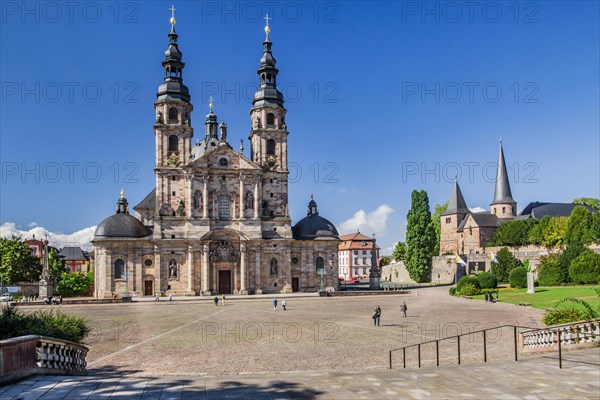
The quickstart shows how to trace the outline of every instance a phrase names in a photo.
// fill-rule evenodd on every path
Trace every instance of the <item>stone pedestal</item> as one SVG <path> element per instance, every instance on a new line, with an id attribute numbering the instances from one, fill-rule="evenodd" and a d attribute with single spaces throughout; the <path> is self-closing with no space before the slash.
<path id="1" fill-rule="evenodd" d="M 207 291 L 203 291 L 202 294 L 204 296 L 211 296 L 212 294 L 213 293 L 209 290 L 205 290 Z"/>
<path id="2" fill-rule="evenodd" d="M 534 280 L 534 275 L 532 272 L 528 272 L 527 275 L 527 293 L 529 294 L 533 294 L 535 293 Z"/>
<path id="3" fill-rule="evenodd" d="M 263 293 L 262 289 L 257 289 L 255 293 L 258 294 L 263 294 Z"/>
<path id="4" fill-rule="evenodd" d="M 196 292 L 192 290 L 193 291 L 186 291 L 184 294 L 184 296 L 196 296 Z"/>
<path id="5" fill-rule="evenodd" d="M 44 279 L 43 279 L 39 281 L 39 291 L 38 293 L 39 299 L 50 298 L 53 296 L 54 292 L 54 288 L 52 284 L 46 280 Z"/>

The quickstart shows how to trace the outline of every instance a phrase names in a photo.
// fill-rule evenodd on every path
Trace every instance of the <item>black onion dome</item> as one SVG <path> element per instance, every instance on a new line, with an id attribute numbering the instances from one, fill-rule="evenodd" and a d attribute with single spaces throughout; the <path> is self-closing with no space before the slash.
<path id="1" fill-rule="evenodd" d="M 117 208 L 115 214 L 103 220 L 98 226 L 94 235 L 95 238 L 111 238 L 115 237 L 126 238 L 139 238 L 148 236 L 152 233 L 142 222 L 129 214 L 128 209 L 128 202 L 124 197 L 124 193 L 121 191 L 121 196 L 117 203 Z"/>
<path id="2" fill-rule="evenodd" d="M 308 208 L 307 216 L 298 222 L 292 229 L 293 238 L 297 240 L 333 239 L 338 239 L 339 234 L 335 226 L 328 220 L 319 215 L 316 202 L 312 198 Z"/>

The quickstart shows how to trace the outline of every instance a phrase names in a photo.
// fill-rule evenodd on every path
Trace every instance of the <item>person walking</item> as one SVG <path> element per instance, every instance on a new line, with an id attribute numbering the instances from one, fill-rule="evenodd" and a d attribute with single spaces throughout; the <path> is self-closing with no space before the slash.
<path id="1" fill-rule="evenodd" d="M 173 294 L 169 294 L 168 300 L 170 301 L 168 302 L 172 302 L 173 300 Z"/>
<path id="2" fill-rule="evenodd" d="M 285 297 L 282 301 L 282 306 L 284 311 L 288 310 L 286 309 L 287 305 L 287 303 Z"/>
<path id="3" fill-rule="evenodd" d="M 484 295 L 485 299 L 485 302 L 488 302 L 489 301 L 489 297 L 487 291 Z"/>
<path id="4" fill-rule="evenodd" d="M 278 303 L 277 298 L 274 298 L 272 302 L 273 306 L 274 311 L 275 310 L 277 309 L 277 305 Z"/>
<path id="5" fill-rule="evenodd" d="M 215 296 L 214 301 L 215 306 L 218 306 L 219 300 L 218 296 Z"/>
<path id="6" fill-rule="evenodd" d="M 63 302 L 63 297 L 61 294 L 59 297 L 59 302 L 62 306 Z"/>
<path id="7" fill-rule="evenodd" d="M 160 293 L 157 292 L 155 296 L 155 301 L 158 302 L 160 301 Z"/>
<path id="8" fill-rule="evenodd" d="M 379 305 L 378 305 L 374 308 L 373 315 L 373 322 L 374 326 L 380 326 L 380 319 L 382 311 Z"/>
<path id="9" fill-rule="evenodd" d="M 223 307 L 225 304 L 225 294 L 222 294 L 221 300 Z"/>
<path id="10" fill-rule="evenodd" d="M 401 305 L 400 306 L 400 310 L 403 314 L 403 317 L 407 317 L 407 306 L 405 302 L 406 301 L 402 301 Z"/>

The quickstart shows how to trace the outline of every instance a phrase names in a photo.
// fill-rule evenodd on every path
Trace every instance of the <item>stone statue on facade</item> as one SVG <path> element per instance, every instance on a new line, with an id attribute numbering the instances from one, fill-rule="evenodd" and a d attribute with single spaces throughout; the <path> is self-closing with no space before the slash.
<path id="1" fill-rule="evenodd" d="M 185 201 L 181 200 L 179 201 L 179 205 L 176 212 L 176 215 L 181 217 L 186 215 L 185 210 L 184 202 Z"/>
<path id="2" fill-rule="evenodd" d="M 271 275 L 277 275 L 278 273 L 278 264 L 277 259 L 273 258 L 271 261 L 270 266 L 271 271 Z"/>
<path id="3" fill-rule="evenodd" d="M 247 192 L 246 196 L 245 197 L 245 209 L 249 210 L 254 208 L 254 196 L 252 192 Z"/>
<path id="4" fill-rule="evenodd" d="M 159 111 L 156 118 L 156 124 L 162 124 L 163 122 L 163 115 L 161 111 Z"/>
<path id="5" fill-rule="evenodd" d="M 223 142 L 227 142 L 227 125 L 223 120 L 220 125 L 220 140 Z"/>
<path id="6" fill-rule="evenodd" d="M 202 194 L 200 191 L 196 191 L 193 197 L 194 203 L 194 208 L 197 209 L 201 209 L 202 207 Z"/>
<path id="7" fill-rule="evenodd" d="M 177 279 L 177 264 L 175 260 L 171 260 L 169 266 L 169 279 Z"/>

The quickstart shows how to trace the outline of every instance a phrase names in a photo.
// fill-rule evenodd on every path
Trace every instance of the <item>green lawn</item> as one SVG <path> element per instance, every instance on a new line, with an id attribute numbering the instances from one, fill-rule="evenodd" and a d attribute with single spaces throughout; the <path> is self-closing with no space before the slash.
<path id="1" fill-rule="evenodd" d="M 598 297 L 594 291 L 592 286 L 568 286 L 564 287 L 535 287 L 536 294 L 527 294 L 525 289 L 517 289 L 505 291 L 500 291 L 499 296 L 499 301 L 513 304 L 524 303 L 528 303 L 533 307 L 544 310 L 548 308 L 553 308 L 558 300 L 568 297 L 574 297 L 586 301 L 595 309 L 598 305 Z M 477 295 L 472 298 L 484 301 L 484 295 Z"/>

